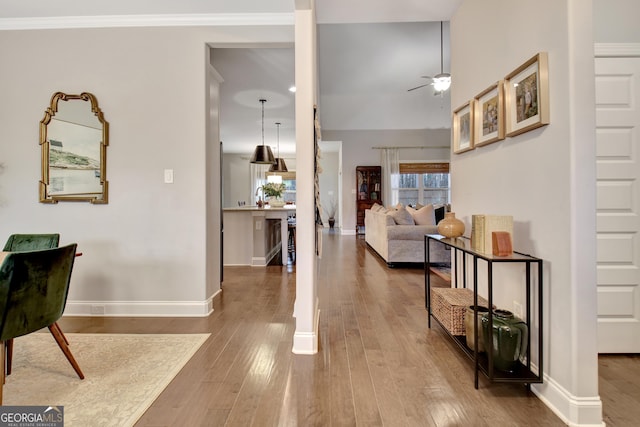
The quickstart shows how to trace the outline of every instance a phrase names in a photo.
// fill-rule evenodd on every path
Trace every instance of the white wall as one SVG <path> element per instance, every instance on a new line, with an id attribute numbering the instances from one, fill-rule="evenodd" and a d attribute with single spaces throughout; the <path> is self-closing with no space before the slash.
<path id="1" fill-rule="evenodd" d="M 328 227 L 328 216 L 327 212 L 330 208 L 332 199 L 334 201 L 336 209 L 335 216 L 336 222 L 334 226 L 338 228 L 341 223 L 338 210 L 339 194 L 339 153 L 335 152 L 321 151 L 321 158 L 320 163 L 322 168 L 322 172 L 319 177 L 319 182 L 321 202 L 323 208 L 321 215 L 325 227 Z"/>
<path id="2" fill-rule="evenodd" d="M 238 207 L 238 201 L 245 201 L 247 206 L 256 204 L 256 198 L 251 194 L 251 188 L 250 165 L 249 161 L 250 155 L 228 153 L 223 154 L 223 194 L 224 196 L 223 207 Z"/>
<path id="3" fill-rule="evenodd" d="M 640 17 L 640 3 L 636 0 L 593 0 L 594 20 L 594 40 L 599 43 L 640 43 L 640 27 L 638 24 L 638 17 Z"/>
<path id="4" fill-rule="evenodd" d="M 542 0 L 534 4 L 499 0 L 489 0 L 482 2 L 464 1 L 451 22 L 452 58 L 452 110 L 462 104 L 539 52 L 548 51 L 551 125 L 452 157 L 452 197 L 458 216 L 470 227 L 470 216 L 475 213 L 510 214 L 514 216 L 514 249 L 544 258 L 544 385 L 533 385 L 534 391 L 563 418 L 572 425 L 602 425 L 601 404 L 598 394 L 598 377 L 596 336 L 595 235 L 595 121 L 592 20 L 590 2 Z M 511 281 L 500 286 L 494 296 L 509 293 L 518 279 L 515 275 Z M 511 304 L 503 298 L 498 304 Z"/>
<path id="5" fill-rule="evenodd" d="M 390 146 L 414 147 L 437 146 L 450 146 L 450 129 L 423 129 L 421 130 L 370 130 L 338 131 L 322 130 L 323 139 L 330 141 L 342 141 L 342 218 L 341 225 L 343 234 L 355 234 L 356 224 L 356 196 L 354 191 L 357 187 L 355 174 L 356 166 L 373 166 L 380 165 L 380 150 L 372 149 L 372 147 Z M 409 149 L 400 151 L 400 159 L 410 161 L 420 160 L 425 161 L 433 160 L 438 161 L 448 160 L 451 152 L 447 149 Z"/>
<path id="6" fill-rule="evenodd" d="M 215 216 L 216 181 L 213 173 L 207 182 L 206 167 L 215 166 L 217 145 L 214 129 L 207 130 L 206 120 L 212 115 L 208 99 L 206 43 L 263 42 L 293 42 L 293 27 L 253 27 L 144 28 L 8 31 L 0 31 L 0 79 L 3 83 L 4 102 L 0 106 L 0 156 L 4 165 L 0 191 L 0 240 L 13 233 L 60 232 L 62 244 L 76 241 L 84 254 L 75 264 L 66 314 L 88 314 L 92 304 L 104 305 L 107 314 L 204 315 L 210 307 L 209 299 L 219 290 L 219 283 L 206 286 L 206 264 L 219 261 L 219 256 L 207 242 L 207 235 L 216 237 L 217 217 L 206 219 L 207 210 Z M 110 126 L 110 143 L 107 153 L 107 175 L 109 182 L 109 204 L 67 203 L 48 205 L 38 203 L 38 182 L 40 178 L 40 148 L 38 144 L 38 126 L 52 94 L 57 91 L 70 93 L 91 92 L 95 94 Z M 174 168 L 175 184 L 163 184 L 164 168 Z M 208 153 L 205 149 L 208 134 L 215 146 Z"/>

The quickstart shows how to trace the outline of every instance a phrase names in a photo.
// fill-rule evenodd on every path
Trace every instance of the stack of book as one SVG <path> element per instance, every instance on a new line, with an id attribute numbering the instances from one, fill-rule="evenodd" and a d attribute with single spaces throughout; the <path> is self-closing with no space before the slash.
<path id="1" fill-rule="evenodd" d="M 492 232 L 507 232 L 511 237 L 513 233 L 513 217 L 508 215 L 492 215 L 478 214 L 472 216 L 471 244 L 471 248 L 478 252 L 490 254 L 494 253 L 493 248 L 493 241 Z"/>

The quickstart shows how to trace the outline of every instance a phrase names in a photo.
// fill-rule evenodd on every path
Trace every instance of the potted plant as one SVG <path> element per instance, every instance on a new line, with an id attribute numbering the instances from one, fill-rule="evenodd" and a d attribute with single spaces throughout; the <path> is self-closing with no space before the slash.
<path id="1" fill-rule="evenodd" d="M 329 228 L 333 229 L 335 224 L 335 216 L 337 208 L 337 204 L 336 203 L 335 198 L 331 198 L 327 206 L 323 208 L 328 217 Z"/>
<path id="2" fill-rule="evenodd" d="M 265 198 L 269 197 L 268 201 L 271 206 L 284 206 L 284 201 L 282 200 L 282 196 L 286 188 L 285 184 L 281 183 L 267 183 L 259 188 L 262 188 Z"/>

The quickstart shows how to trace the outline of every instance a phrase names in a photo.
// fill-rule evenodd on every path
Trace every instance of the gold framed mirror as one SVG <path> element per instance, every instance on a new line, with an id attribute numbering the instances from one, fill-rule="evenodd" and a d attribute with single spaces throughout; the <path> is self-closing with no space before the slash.
<path id="1" fill-rule="evenodd" d="M 71 95 L 56 91 L 51 99 L 50 105 L 45 111 L 44 117 L 40 123 L 40 135 L 42 176 L 39 187 L 40 203 L 56 203 L 60 201 L 88 201 L 95 204 L 108 204 L 108 182 L 106 178 L 106 149 L 108 145 L 109 127 L 94 95 L 85 91 L 79 95 Z"/>

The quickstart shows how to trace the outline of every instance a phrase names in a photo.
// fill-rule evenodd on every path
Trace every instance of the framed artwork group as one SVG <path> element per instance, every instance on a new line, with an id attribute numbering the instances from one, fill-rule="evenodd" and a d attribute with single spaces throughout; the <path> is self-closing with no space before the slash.
<path id="1" fill-rule="evenodd" d="M 487 88 L 454 111 L 452 123 L 453 151 L 459 154 L 473 149 L 477 146 L 481 146 L 502 140 L 506 137 L 512 137 L 542 126 L 549 124 L 548 64 L 547 52 L 540 52 L 528 60 L 501 80 Z"/>

